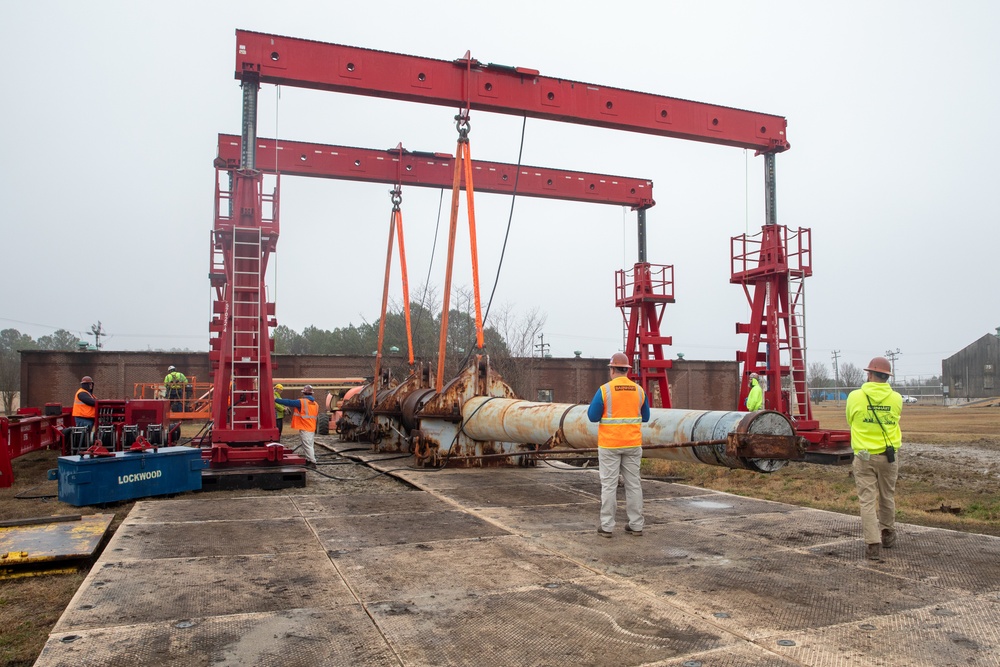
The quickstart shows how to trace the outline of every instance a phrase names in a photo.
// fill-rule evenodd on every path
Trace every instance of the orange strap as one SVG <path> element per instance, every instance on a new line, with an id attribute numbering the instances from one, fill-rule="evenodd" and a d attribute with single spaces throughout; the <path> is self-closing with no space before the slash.
<path id="1" fill-rule="evenodd" d="M 408 361 L 411 366 L 414 364 L 414 355 L 411 328 L 410 305 L 404 241 L 402 218 L 401 212 L 398 208 L 394 211 L 395 215 L 396 229 L 399 240 L 399 249 L 403 298 L 407 340 L 407 344 L 409 352 L 408 357 Z"/>
<path id="2" fill-rule="evenodd" d="M 467 133 L 467 118 L 458 116 L 459 137 L 457 147 L 453 181 L 447 264 L 442 309 L 442 319 L 440 333 L 436 389 L 439 393 L 443 390 L 452 276 L 460 194 L 464 171 L 469 223 L 476 322 L 477 346 L 481 349 L 484 343 L 478 270 L 478 256 L 475 226 L 473 175 Z M 466 129 L 461 128 L 465 123 Z"/>
<path id="3" fill-rule="evenodd" d="M 481 309 L 480 287 L 479 278 L 477 241 L 475 219 L 473 177 L 471 153 L 468 141 L 466 141 L 464 161 L 470 240 L 472 274 L 473 280 L 477 345 L 480 350 L 484 347 L 484 339 Z"/>
<path id="4" fill-rule="evenodd" d="M 393 247 L 395 234 L 399 235 L 399 250 L 401 267 L 404 309 L 406 326 L 407 342 L 409 353 L 409 364 L 413 366 L 414 360 L 412 338 L 407 275 L 401 210 L 399 206 L 401 199 L 401 191 L 399 185 L 395 190 L 391 191 L 393 207 L 390 218 L 382 303 L 380 316 L 375 368 L 373 402 L 377 395 L 381 373 L 381 365 L 387 309 Z"/>

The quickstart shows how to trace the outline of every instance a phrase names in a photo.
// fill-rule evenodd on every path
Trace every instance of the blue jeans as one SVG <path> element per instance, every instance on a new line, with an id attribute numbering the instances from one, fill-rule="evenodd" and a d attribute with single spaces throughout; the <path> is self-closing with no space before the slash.
<path id="1" fill-rule="evenodd" d="M 92 431 L 96 420 L 88 418 L 76 416 L 75 418 L 75 427 L 85 427 Z"/>

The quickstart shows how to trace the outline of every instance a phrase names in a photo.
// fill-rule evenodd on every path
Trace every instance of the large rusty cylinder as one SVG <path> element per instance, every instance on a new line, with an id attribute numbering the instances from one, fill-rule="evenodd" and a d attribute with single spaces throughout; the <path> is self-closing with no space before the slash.
<path id="1" fill-rule="evenodd" d="M 649 421 L 642 424 L 643 445 L 714 441 L 720 443 L 687 447 L 655 447 L 643 452 L 644 456 L 765 472 L 780 469 L 788 459 L 802 459 L 803 445 L 788 418 L 777 412 L 698 411 L 671 409 L 651 409 Z M 473 441 L 483 442 L 531 444 L 588 449 L 597 447 L 598 424 L 588 421 L 588 405 L 541 403 L 505 398 L 474 397 L 464 403 L 462 433 Z M 507 447 L 498 447 L 502 451 L 513 451 Z"/>
<path id="2" fill-rule="evenodd" d="M 336 425 L 342 439 L 353 441 L 377 441 L 380 437 L 374 421 L 374 406 L 380 403 L 388 402 L 389 397 L 393 394 L 396 385 L 393 381 L 391 384 L 380 389 L 373 400 L 374 385 L 370 383 L 363 386 L 361 390 L 349 399 L 345 400 L 338 409 L 342 414 Z"/>

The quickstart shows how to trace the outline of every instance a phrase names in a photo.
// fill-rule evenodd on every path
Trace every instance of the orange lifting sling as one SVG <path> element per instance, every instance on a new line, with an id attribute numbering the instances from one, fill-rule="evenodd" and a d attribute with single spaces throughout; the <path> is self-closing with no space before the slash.
<path id="1" fill-rule="evenodd" d="M 414 365 L 414 358 L 411 328 L 410 307 L 401 208 L 401 180 L 397 179 L 397 186 L 390 192 L 393 206 L 390 218 L 387 253 L 381 312 L 379 323 L 379 329 L 372 397 L 373 405 L 378 393 L 381 374 L 381 365 L 391 266 L 394 235 L 398 235 L 403 297 L 409 364 Z M 397 148 L 399 155 L 398 165 L 402 164 L 403 145 L 399 144 Z"/>
<path id="2" fill-rule="evenodd" d="M 482 349 L 484 345 L 478 266 L 478 256 L 476 235 L 472 162 L 468 136 L 470 127 L 467 111 L 455 117 L 459 136 L 457 145 L 453 183 L 446 276 L 444 290 L 436 385 L 436 391 L 441 392 L 443 388 L 452 272 L 461 183 L 464 172 L 468 214 L 474 295 L 477 348 Z"/>

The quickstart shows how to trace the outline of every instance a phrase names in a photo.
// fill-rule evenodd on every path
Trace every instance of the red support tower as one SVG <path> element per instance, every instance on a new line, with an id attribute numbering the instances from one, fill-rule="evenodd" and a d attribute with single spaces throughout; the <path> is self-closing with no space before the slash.
<path id="1" fill-rule="evenodd" d="M 221 172 L 217 170 L 217 181 L 210 278 L 214 291 L 213 312 L 210 328 L 210 360 L 213 376 L 211 459 L 213 464 L 236 463 L 293 462 L 283 455 L 283 446 L 265 447 L 279 438 L 273 401 L 270 327 L 276 326 L 274 303 L 267 300 L 265 278 L 269 256 L 275 251 L 279 229 L 277 214 L 277 188 L 272 196 L 262 194 L 263 176 L 259 171 L 245 169 L 226 173 L 233 181 L 232 193 L 217 185 Z M 268 207 L 271 213 L 265 217 L 264 208 Z"/>
<path id="2" fill-rule="evenodd" d="M 667 372 L 672 364 L 671 359 L 664 359 L 663 346 L 672 344 L 672 337 L 661 335 L 660 327 L 665 309 L 665 304 L 674 302 L 673 285 L 673 265 L 655 265 L 641 261 L 635 264 L 632 271 L 620 270 L 616 272 L 616 306 L 620 308 L 628 328 L 625 353 L 633 362 L 633 372 L 629 374 L 635 379 L 637 365 L 638 383 L 643 387 L 650 399 L 651 407 L 671 408 L 671 402 Z"/>
<path id="3" fill-rule="evenodd" d="M 751 307 L 750 323 L 737 323 L 737 334 L 749 334 L 746 350 L 737 353 L 737 360 L 743 364 L 740 397 L 740 410 L 744 406 L 749 387 L 749 374 L 755 372 L 765 379 L 764 408 L 784 413 L 791 417 L 799 430 L 815 430 L 819 424 L 813 420 L 806 379 L 806 358 L 804 321 L 805 307 L 804 279 L 812 274 L 811 259 L 811 230 L 803 228 L 790 232 L 786 226 L 764 225 L 760 233 L 752 236 L 745 234 L 732 238 L 732 270 L 731 283 L 742 285 Z"/>

